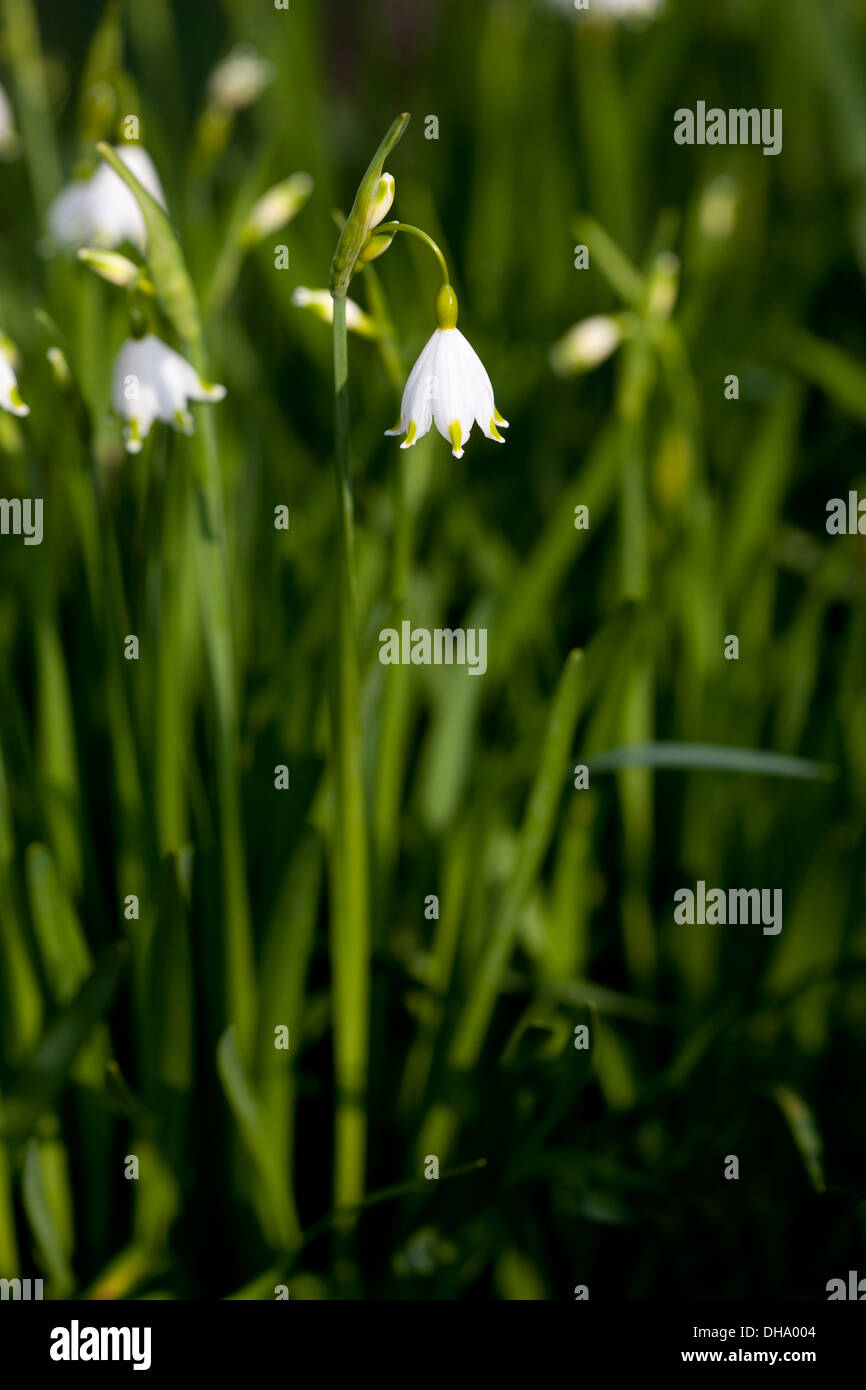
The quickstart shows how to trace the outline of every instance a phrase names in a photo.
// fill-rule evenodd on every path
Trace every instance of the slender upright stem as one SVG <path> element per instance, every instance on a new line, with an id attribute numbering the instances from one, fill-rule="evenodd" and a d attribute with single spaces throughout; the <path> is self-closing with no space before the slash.
<path id="1" fill-rule="evenodd" d="M 336 762 L 336 834 L 331 861 L 332 887 L 331 937 L 334 1051 L 337 1095 L 334 1192 L 337 1209 L 357 1207 L 364 1193 L 366 1144 L 366 1094 L 369 1045 L 370 984 L 370 930 L 367 822 L 363 777 L 363 747 L 357 641 L 353 506 L 349 451 L 348 358 L 345 297 L 334 299 L 334 359 L 336 466 L 340 532 L 338 594 L 338 644 L 333 733 Z"/>
<path id="2" fill-rule="evenodd" d="M 196 549 L 203 630 L 213 691 L 215 724 L 215 767 L 221 836 L 221 885 L 225 921 L 224 984 L 227 1015 L 235 1027 L 238 1049 L 245 1062 L 251 1055 L 255 1025 L 255 969 L 250 908 L 247 885 L 238 768 L 238 732 L 227 541 L 215 423 L 210 412 L 198 406 L 195 438 L 198 523 Z M 200 375 L 205 375 L 204 349 L 199 335 L 187 341 L 188 358 Z"/>
<path id="3" fill-rule="evenodd" d="M 48 205 L 61 183 L 61 170 L 51 122 L 49 100 L 37 13 L 32 0 L 7 0 L 4 6 L 6 54 L 12 65 L 18 99 L 18 113 L 35 201 L 40 220 L 44 217 Z"/>

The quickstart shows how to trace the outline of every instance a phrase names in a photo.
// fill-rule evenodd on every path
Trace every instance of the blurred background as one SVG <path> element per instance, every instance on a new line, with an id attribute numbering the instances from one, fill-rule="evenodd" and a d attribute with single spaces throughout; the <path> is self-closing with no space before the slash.
<path id="1" fill-rule="evenodd" d="M 315 0 L 63 5 L 1 0 L 0 77 L 12 113 L 0 171 L 0 318 L 30 417 L 0 416 L 0 495 L 44 498 L 43 545 L 0 536 L 0 1277 L 44 1276 L 46 1297 L 272 1298 L 279 1283 L 295 1298 L 556 1299 L 755 1298 L 824 1299 L 827 1280 L 866 1269 L 862 1082 L 866 1009 L 866 553 L 862 536 L 828 536 L 826 502 L 862 488 L 866 396 L 866 7 L 857 0 L 673 0 L 636 20 L 551 0 Z M 407 453 L 389 438 L 405 375 L 432 329 L 437 265 L 422 245 L 404 237 L 350 286 L 374 336 L 350 336 L 350 386 L 369 877 L 369 1069 L 363 1211 L 334 1221 L 335 1038 L 354 1025 L 334 984 L 333 910 L 340 885 L 328 693 L 336 657 L 332 345 L 328 325 L 292 300 L 298 287 L 325 289 L 338 227 L 381 137 L 401 110 L 413 119 L 386 166 L 397 180 L 393 215 L 427 229 L 446 251 L 465 333 L 486 364 L 510 430 L 505 448 L 474 434 L 460 462 L 435 431 Z M 137 115 L 201 307 L 208 376 L 228 387 L 225 402 L 198 410 L 194 441 L 157 423 L 142 454 L 125 456 L 110 405 L 112 362 L 129 329 L 128 295 L 46 240 L 46 213 L 62 185 L 98 166 L 95 141 L 121 142 L 125 116 Z M 230 665 L 215 684 L 196 498 L 200 439 L 218 455 L 231 621 Z M 487 627 L 489 668 L 482 680 L 450 668 L 382 667 L 378 632 L 407 618 L 416 626 Z M 673 893 L 702 879 L 711 887 L 783 889 L 784 929 L 674 925 Z M 676 146 L 673 111 L 697 105 L 783 109 L 784 148 Z M 314 181 L 290 222 L 249 227 L 258 198 L 298 171 Z M 571 329 L 602 314 L 624 342 L 590 371 Z M 139 636 L 139 660 L 123 660 L 126 635 Z"/>

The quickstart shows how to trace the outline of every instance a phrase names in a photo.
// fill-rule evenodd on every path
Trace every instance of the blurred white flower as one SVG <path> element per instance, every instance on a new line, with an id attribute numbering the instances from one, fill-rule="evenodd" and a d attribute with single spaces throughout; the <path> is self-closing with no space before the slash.
<path id="1" fill-rule="evenodd" d="M 25 416 L 29 414 L 29 407 L 23 401 L 17 382 L 17 378 L 4 344 L 0 344 L 0 408 L 19 416 Z"/>
<path id="2" fill-rule="evenodd" d="M 208 96 L 213 103 L 227 111 L 237 111 L 253 103 L 273 80 L 276 72 L 274 64 L 259 53 L 251 44 L 239 44 L 213 69 L 208 82 Z"/>
<path id="3" fill-rule="evenodd" d="M 5 91 L 0 85 L 0 158 L 11 158 L 18 152 L 18 137 L 15 127 L 13 111 Z"/>
<path id="4" fill-rule="evenodd" d="M 292 302 L 295 306 L 308 309 L 313 315 L 330 324 L 333 324 L 333 298 L 328 290 L 314 290 L 299 285 L 292 293 Z M 346 298 L 346 323 L 348 329 L 368 338 L 378 338 L 379 331 L 374 319 L 365 313 L 354 300 Z"/>
<path id="5" fill-rule="evenodd" d="M 553 370 L 559 375 L 568 375 L 591 370 L 606 360 L 619 346 L 623 337 L 622 322 L 616 318 L 605 315 L 596 315 L 583 320 L 574 325 L 565 336 L 550 349 L 550 360 Z"/>
<path id="6" fill-rule="evenodd" d="M 408 448 L 427 433 L 434 422 L 442 437 L 451 442 L 453 457 L 461 458 L 473 424 L 477 422 L 486 437 L 501 443 L 505 442 L 498 429 L 508 425 L 496 408 L 490 379 L 481 361 L 467 340 L 457 328 L 457 301 L 452 287 L 446 286 L 438 293 L 436 310 L 438 326 L 420 354 L 410 374 L 403 394 L 399 420 L 387 435 L 407 434 L 400 448 Z"/>
<path id="7" fill-rule="evenodd" d="M 54 246 L 74 248 L 85 246 L 112 249 L 128 241 L 145 253 L 147 240 L 144 220 L 135 197 L 123 181 L 104 161 L 89 178 L 70 182 L 50 204 L 47 216 L 49 234 Z M 144 148 L 138 144 L 115 147 L 118 156 L 149 193 L 165 208 L 165 197 L 156 169 Z"/>
<path id="8" fill-rule="evenodd" d="M 629 19 L 633 18 L 648 19 L 659 13 L 665 4 L 665 0 L 589 0 L 588 8 L 581 8 L 576 5 L 574 0 L 547 0 L 551 5 L 563 12 L 579 13 L 588 19 L 599 18 Z"/>
<path id="9" fill-rule="evenodd" d="M 314 187 L 314 182 L 310 175 L 304 172 L 297 172 L 275 185 L 259 198 L 251 210 L 240 232 L 240 241 L 246 245 L 254 245 L 292 221 L 309 197 Z"/>
<path id="10" fill-rule="evenodd" d="M 112 404 L 115 411 L 125 422 L 123 434 L 125 448 L 131 453 L 139 453 L 155 419 L 162 420 L 186 434 L 193 433 L 193 420 L 188 408 L 188 401 L 220 402 L 226 395 L 224 386 L 206 383 L 185 359 L 151 333 L 138 339 L 130 338 L 123 343 L 114 365 L 112 388 Z"/>

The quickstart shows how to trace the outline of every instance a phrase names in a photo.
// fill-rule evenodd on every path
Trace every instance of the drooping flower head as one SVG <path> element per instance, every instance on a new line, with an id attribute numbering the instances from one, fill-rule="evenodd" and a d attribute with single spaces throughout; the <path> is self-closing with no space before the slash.
<path id="1" fill-rule="evenodd" d="M 18 416 L 23 417 L 29 415 L 29 408 L 22 399 L 14 369 L 5 349 L 8 340 L 4 343 L 0 334 L 0 408 Z"/>
<path id="2" fill-rule="evenodd" d="M 206 383 L 186 360 L 152 333 L 138 338 L 128 338 L 122 346 L 114 363 L 112 387 L 112 404 L 115 411 L 125 422 L 123 432 L 124 446 L 129 453 L 139 453 L 155 419 L 161 420 L 187 435 L 193 433 L 193 420 L 188 408 L 188 401 L 220 402 L 226 395 L 224 386 Z"/>
<path id="3" fill-rule="evenodd" d="M 63 189 L 49 207 L 47 217 L 50 238 L 56 246 L 74 249 L 85 246 L 113 249 L 128 241 L 142 252 L 146 251 L 147 235 L 143 216 L 134 195 L 109 165 L 102 162 L 89 178 L 74 180 Z M 116 146 L 116 153 L 147 191 L 165 208 L 165 198 L 158 174 L 146 150 L 140 145 Z"/>
<path id="4" fill-rule="evenodd" d="M 506 442 L 498 430 L 509 425 L 496 408 L 490 379 L 479 357 L 456 325 L 458 310 L 456 294 L 449 284 L 439 291 L 436 302 L 437 327 L 416 361 L 404 389 L 399 420 L 387 435 L 407 434 L 400 448 L 408 448 L 427 433 L 434 422 L 440 434 L 451 443 L 453 456 L 461 459 L 473 425 L 477 423 L 487 438 L 500 443 Z"/>

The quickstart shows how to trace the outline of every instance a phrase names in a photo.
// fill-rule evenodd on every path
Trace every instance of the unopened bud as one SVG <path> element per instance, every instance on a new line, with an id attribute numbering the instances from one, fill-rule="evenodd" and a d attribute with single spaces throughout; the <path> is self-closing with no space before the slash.
<path id="1" fill-rule="evenodd" d="M 254 245 L 292 221 L 311 194 L 314 184 L 312 177 L 305 172 L 297 172 L 271 188 L 255 203 L 240 232 L 240 242 L 246 246 Z"/>
<path id="2" fill-rule="evenodd" d="M 720 175 L 709 183 L 700 201 L 699 210 L 699 223 L 702 234 L 709 242 L 720 242 L 727 240 L 735 230 L 741 198 L 742 189 L 740 183 L 734 178 L 728 175 Z"/>
<path id="3" fill-rule="evenodd" d="M 376 197 L 372 206 L 371 218 L 368 225 L 371 230 L 382 221 L 393 204 L 395 193 L 395 179 L 388 173 L 383 173 L 379 180 Z"/>
<path id="4" fill-rule="evenodd" d="M 77 253 L 79 259 L 104 280 L 119 287 L 127 288 L 137 283 L 141 275 L 141 268 L 125 256 L 115 252 L 95 248 L 83 247 Z"/>
<path id="5" fill-rule="evenodd" d="M 303 286 L 299 286 L 293 291 L 292 302 L 295 306 L 307 309 L 316 317 L 329 324 L 333 324 L 333 298 L 328 290 L 313 290 Z M 375 320 L 364 312 L 356 302 L 347 297 L 346 302 L 346 323 L 348 329 L 364 337 L 372 339 L 379 337 L 379 331 Z"/>
<path id="6" fill-rule="evenodd" d="M 592 370 L 610 357 L 622 342 L 623 334 L 621 321 L 611 316 L 597 315 L 585 319 L 574 325 L 570 331 L 550 349 L 550 363 L 557 375 L 565 376 Z"/>
<path id="7" fill-rule="evenodd" d="M 248 106 L 257 99 L 274 78 L 276 71 L 274 64 L 260 54 L 251 44 L 238 44 L 212 71 L 208 83 L 208 96 L 213 103 L 226 111 L 238 111 Z"/>
<path id="8" fill-rule="evenodd" d="M 680 263 L 679 259 L 674 253 L 667 251 L 657 256 L 651 272 L 647 305 L 647 312 L 652 319 L 663 320 L 669 318 L 677 298 L 679 285 Z"/>
<path id="9" fill-rule="evenodd" d="M 51 367 L 58 386 L 65 391 L 71 390 L 73 385 L 73 379 L 66 356 L 60 347 L 53 345 L 46 350 L 46 357 Z"/>
<path id="10" fill-rule="evenodd" d="M 394 234 L 372 235 L 365 244 L 358 258 L 359 265 L 365 265 L 381 256 L 390 246 L 394 238 Z"/>

